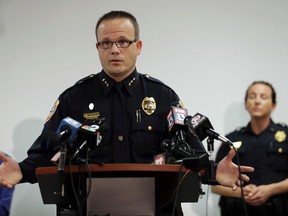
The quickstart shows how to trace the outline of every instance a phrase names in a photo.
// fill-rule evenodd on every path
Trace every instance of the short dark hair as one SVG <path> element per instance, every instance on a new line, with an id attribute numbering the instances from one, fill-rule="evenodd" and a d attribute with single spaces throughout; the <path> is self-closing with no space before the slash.
<path id="1" fill-rule="evenodd" d="M 248 96 L 248 92 L 253 85 L 258 84 L 263 84 L 269 87 L 270 87 L 270 88 L 272 92 L 272 96 L 271 94 L 272 99 L 272 103 L 275 104 L 276 104 L 276 93 L 274 87 L 269 82 L 263 81 L 255 81 L 251 84 L 250 84 L 246 91 L 245 98 L 245 103 L 247 100 Z"/>
<path id="2" fill-rule="evenodd" d="M 102 17 L 101 16 L 97 22 L 95 29 L 95 33 L 97 41 L 98 41 L 97 31 L 99 26 L 103 21 L 108 20 L 118 19 L 125 18 L 129 20 L 130 20 L 134 27 L 135 31 L 135 39 L 138 40 L 139 40 L 140 31 L 139 29 L 139 25 L 136 18 L 130 13 L 125 11 L 111 11 L 107 13 L 105 13 Z"/>

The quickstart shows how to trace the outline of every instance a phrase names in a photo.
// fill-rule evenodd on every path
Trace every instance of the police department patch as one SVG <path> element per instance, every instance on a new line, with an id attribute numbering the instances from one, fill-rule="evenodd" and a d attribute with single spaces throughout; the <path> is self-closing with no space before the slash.
<path id="1" fill-rule="evenodd" d="M 57 99 L 50 111 L 48 117 L 47 115 L 46 122 L 48 122 L 49 121 L 56 111 L 58 106 L 60 103 L 59 99 Z"/>

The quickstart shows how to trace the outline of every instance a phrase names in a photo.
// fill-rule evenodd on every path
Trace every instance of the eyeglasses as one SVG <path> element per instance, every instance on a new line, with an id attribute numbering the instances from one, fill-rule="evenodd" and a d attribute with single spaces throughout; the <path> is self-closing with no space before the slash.
<path id="1" fill-rule="evenodd" d="M 136 42 L 137 41 L 136 39 L 131 41 L 129 40 L 120 40 L 115 42 L 109 41 L 102 41 L 97 43 L 99 48 L 104 49 L 108 49 L 112 48 L 113 44 L 115 43 L 118 48 L 126 48 L 130 46 L 131 44 Z"/>

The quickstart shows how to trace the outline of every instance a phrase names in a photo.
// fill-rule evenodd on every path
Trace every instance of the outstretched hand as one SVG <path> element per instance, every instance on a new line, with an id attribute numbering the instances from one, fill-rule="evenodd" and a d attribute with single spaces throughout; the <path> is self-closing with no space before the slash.
<path id="1" fill-rule="evenodd" d="M 1 165 L 0 166 L 0 187 L 4 186 L 8 188 L 11 188 L 18 183 L 19 183 L 22 178 L 22 175 L 21 170 L 17 162 L 11 158 L 0 152 L 0 160 L 2 160 L 3 161 Z"/>
<path id="2" fill-rule="evenodd" d="M 221 160 L 218 164 L 216 172 L 216 178 L 217 182 L 224 186 L 230 187 L 234 190 L 236 190 L 239 185 L 240 187 L 240 178 L 238 168 L 238 166 L 232 162 L 232 160 L 236 153 L 235 153 L 234 149 L 231 149 L 226 157 Z M 240 169 L 241 173 L 244 172 L 253 172 L 254 168 L 253 167 L 245 166 L 240 166 Z M 241 180 L 247 182 L 249 181 L 249 177 L 245 174 L 241 174 Z"/>

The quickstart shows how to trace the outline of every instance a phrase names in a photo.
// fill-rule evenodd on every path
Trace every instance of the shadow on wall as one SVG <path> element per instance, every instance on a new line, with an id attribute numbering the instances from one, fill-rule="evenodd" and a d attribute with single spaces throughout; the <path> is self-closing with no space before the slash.
<path id="1" fill-rule="evenodd" d="M 56 207 L 53 205 L 44 205 L 42 199 L 39 188 L 38 184 L 23 183 L 16 186 L 11 209 L 11 216 L 26 215 L 35 215 L 48 216 L 56 214 Z M 43 119 L 27 119 L 17 124 L 13 132 L 14 150 L 13 154 L 17 161 L 21 161 L 27 157 L 27 151 L 36 139 L 40 134 L 42 130 L 43 126 Z"/>
<path id="2" fill-rule="evenodd" d="M 4 34 L 5 29 L 5 25 L 3 11 L 2 11 L 5 5 L 9 3 L 10 2 L 12 1 L 10 0 L 0 0 L 0 36 Z"/>

